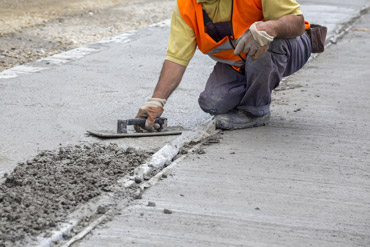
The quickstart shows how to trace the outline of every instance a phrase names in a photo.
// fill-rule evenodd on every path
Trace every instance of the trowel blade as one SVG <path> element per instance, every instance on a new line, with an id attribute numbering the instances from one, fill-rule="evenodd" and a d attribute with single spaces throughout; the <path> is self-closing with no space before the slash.
<path id="1" fill-rule="evenodd" d="M 89 131 L 88 129 L 87 133 L 90 135 L 97 137 L 106 139 L 111 138 L 127 138 L 132 137 L 130 138 L 141 137 L 146 137 L 161 136 L 174 135 L 178 135 L 182 134 L 182 131 L 174 130 L 169 130 L 158 132 L 153 132 L 133 133 L 120 133 L 105 131 L 104 130 L 100 131 Z"/>

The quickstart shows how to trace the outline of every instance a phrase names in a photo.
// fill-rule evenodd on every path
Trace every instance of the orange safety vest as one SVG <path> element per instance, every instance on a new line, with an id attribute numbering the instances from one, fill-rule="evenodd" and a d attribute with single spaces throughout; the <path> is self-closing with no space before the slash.
<path id="1" fill-rule="evenodd" d="M 242 53 L 238 56 L 234 55 L 234 48 L 236 44 L 236 40 L 256 21 L 264 21 L 262 6 L 262 0 L 233 0 L 232 13 L 232 35 L 225 37 L 218 42 L 211 38 L 209 34 L 207 34 L 205 29 L 202 4 L 197 2 L 197 0 L 177 0 L 180 13 L 185 22 L 194 30 L 196 37 L 198 47 L 201 52 L 208 55 L 216 61 L 232 65 L 232 66 L 239 67 L 243 66 L 246 63 L 243 61 L 246 57 L 245 53 Z"/>

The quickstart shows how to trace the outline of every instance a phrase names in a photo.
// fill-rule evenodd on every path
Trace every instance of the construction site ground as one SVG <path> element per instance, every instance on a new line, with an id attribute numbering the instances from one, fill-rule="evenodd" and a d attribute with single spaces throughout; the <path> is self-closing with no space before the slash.
<path id="1" fill-rule="evenodd" d="M 126 190 L 112 204 L 92 209 L 97 215 L 83 224 L 72 234 L 65 233 L 57 240 L 51 237 L 60 230 L 67 218 L 80 219 L 72 213 L 103 195 L 108 202 L 114 186 L 122 177 L 133 173 L 134 169 L 167 144 L 176 142 L 179 137 L 133 138 L 113 140 L 102 140 L 86 135 L 86 130 L 101 129 L 115 131 L 117 119 L 132 118 L 145 100 L 149 98 L 156 83 L 166 51 L 169 29 L 168 20 L 115 36 L 103 36 L 103 40 L 71 50 L 8 69 L 0 73 L 0 182 L 0 208 L 2 217 L 6 216 L 0 225 L 0 245 L 56 246 L 66 244 L 74 246 L 329 246 L 370 246 L 370 153 L 368 69 L 370 62 L 367 41 L 370 37 L 369 14 L 366 0 L 346 2 L 305 0 L 300 2 L 307 20 L 329 26 L 328 48 L 296 74 L 285 79 L 273 94 L 272 117 L 269 126 L 235 131 L 226 131 L 192 151 L 192 145 L 182 150 L 157 181 L 139 195 Z M 188 68 L 182 84 L 166 104 L 165 113 L 171 127 L 179 126 L 188 132 L 196 130 L 211 118 L 199 109 L 197 99 L 214 64 L 212 60 L 197 52 Z M 111 214 L 102 222 L 95 220 L 108 212 Z M 23 234 L 25 239 L 16 239 L 17 231 Z M 41 204 L 46 204 L 52 211 L 45 211 Z M 24 29 L 38 28 L 31 24 Z M 23 31 L 14 27 L 13 33 Z"/>

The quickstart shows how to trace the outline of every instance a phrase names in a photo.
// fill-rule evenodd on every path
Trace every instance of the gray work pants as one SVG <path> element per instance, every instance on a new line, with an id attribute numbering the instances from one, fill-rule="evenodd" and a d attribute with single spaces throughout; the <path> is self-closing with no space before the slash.
<path id="1" fill-rule="evenodd" d="M 308 36 L 305 34 L 294 39 L 276 39 L 271 43 L 268 51 L 258 60 L 254 61 L 248 56 L 246 60 L 245 69 L 245 75 L 236 71 L 229 65 L 217 62 L 213 71 L 210 75 L 204 91 L 199 96 L 199 104 L 202 110 L 213 115 L 218 114 L 226 113 L 234 109 L 238 109 L 246 111 L 253 115 L 260 116 L 268 114 L 270 110 L 271 96 L 272 90 L 278 86 L 282 78 L 290 75 L 302 68 L 309 58 L 311 54 L 311 44 Z"/>

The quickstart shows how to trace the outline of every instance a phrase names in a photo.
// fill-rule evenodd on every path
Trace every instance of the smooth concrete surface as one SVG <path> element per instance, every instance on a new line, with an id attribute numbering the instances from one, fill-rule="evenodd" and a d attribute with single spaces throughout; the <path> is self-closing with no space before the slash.
<path id="1" fill-rule="evenodd" d="M 370 48 L 367 42 L 370 38 L 370 14 L 367 14 L 345 37 L 300 71 L 285 81 L 275 93 L 271 124 L 265 127 L 225 132 L 220 143 L 205 147 L 205 155 L 191 154 L 172 170 L 172 174 L 144 193 L 143 198 L 124 210 L 111 221 L 95 230 L 82 241 L 74 245 L 82 247 L 109 246 L 295 246 L 370 246 L 370 97 L 369 80 Z M 147 207 L 148 201 L 155 202 L 156 207 Z M 164 214 L 163 209 L 171 209 L 173 214 Z"/>

